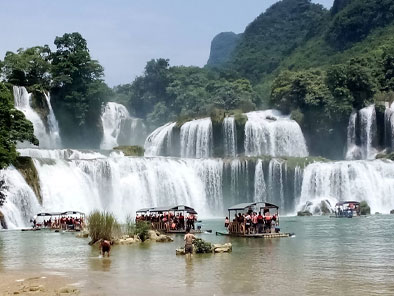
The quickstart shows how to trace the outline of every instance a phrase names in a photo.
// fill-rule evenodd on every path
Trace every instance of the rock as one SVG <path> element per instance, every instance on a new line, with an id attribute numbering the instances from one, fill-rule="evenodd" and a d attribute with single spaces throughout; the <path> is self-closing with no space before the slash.
<path id="1" fill-rule="evenodd" d="M 232 251 L 232 245 L 231 243 L 228 243 L 224 244 L 214 244 L 213 247 L 214 253 L 222 253 L 226 252 L 227 253 Z"/>
<path id="2" fill-rule="evenodd" d="M 156 240 L 156 242 L 172 242 L 173 240 L 173 238 L 169 236 L 165 235 L 159 235 Z"/>
<path id="3" fill-rule="evenodd" d="M 63 287 L 61 288 L 57 291 L 61 294 L 63 293 L 65 294 L 78 293 L 79 291 L 78 289 L 70 287 Z"/>
<path id="4" fill-rule="evenodd" d="M 394 209 L 390 211 L 390 214 L 394 214 Z"/>
<path id="5" fill-rule="evenodd" d="M 176 249 L 176 255 L 185 255 L 185 249 L 183 248 L 178 248 L 180 249 Z"/>
<path id="6" fill-rule="evenodd" d="M 149 240 L 150 239 L 156 241 L 160 234 L 157 232 L 153 230 L 149 230 L 148 233 Z"/>
<path id="7" fill-rule="evenodd" d="M 30 286 L 29 289 L 29 291 L 34 291 L 32 292 L 36 291 L 39 291 L 40 290 L 40 286 Z"/>
<path id="8" fill-rule="evenodd" d="M 312 216 L 312 213 L 307 210 L 305 211 L 301 211 L 297 212 L 297 216 Z"/>
<path id="9" fill-rule="evenodd" d="M 89 232 L 85 230 L 81 231 L 76 234 L 76 237 L 81 238 L 88 238 L 89 234 Z"/>

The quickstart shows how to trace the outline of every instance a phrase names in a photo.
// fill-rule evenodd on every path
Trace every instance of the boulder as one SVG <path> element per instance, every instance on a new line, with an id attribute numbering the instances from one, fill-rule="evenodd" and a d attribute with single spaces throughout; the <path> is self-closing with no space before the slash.
<path id="1" fill-rule="evenodd" d="M 225 252 L 227 253 L 232 251 L 232 244 L 230 243 L 226 243 L 224 244 L 215 244 L 213 245 L 213 249 L 214 253 L 225 253 Z"/>
<path id="2" fill-rule="evenodd" d="M 176 255 L 185 255 L 186 253 L 185 254 L 185 249 L 183 248 L 180 248 L 176 249 Z"/>
<path id="3" fill-rule="evenodd" d="M 137 236 L 131 237 L 127 235 L 125 235 L 120 238 L 115 240 L 114 239 L 114 244 L 119 245 L 129 245 L 141 242 L 141 241 Z"/>
<path id="4" fill-rule="evenodd" d="M 77 238 L 88 238 L 89 234 L 89 232 L 85 230 L 78 232 L 76 235 Z"/>
<path id="5" fill-rule="evenodd" d="M 307 211 L 301 211 L 297 212 L 297 216 L 312 216 L 312 213 L 310 211 L 306 210 Z"/>
<path id="6" fill-rule="evenodd" d="M 394 209 L 390 211 L 390 214 L 394 214 Z"/>
<path id="7" fill-rule="evenodd" d="M 172 237 L 165 235 L 160 235 L 156 238 L 156 242 L 172 242 L 174 239 Z"/>
<path id="8" fill-rule="evenodd" d="M 59 289 L 58 292 L 58 293 L 63 294 L 76 294 L 80 291 L 78 289 L 70 287 L 63 287 Z"/>

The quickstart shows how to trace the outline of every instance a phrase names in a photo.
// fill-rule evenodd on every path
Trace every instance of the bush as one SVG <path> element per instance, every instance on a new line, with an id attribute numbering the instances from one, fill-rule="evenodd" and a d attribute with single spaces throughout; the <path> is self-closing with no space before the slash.
<path id="1" fill-rule="evenodd" d="M 367 202 L 365 201 L 361 201 L 360 206 L 360 214 L 363 215 L 370 215 L 371 211 L 371 210 Z"/>
<path id="2" fill-rule="evenodd" d="M 126 218 L 126 228 L 125 230 L 127 235 L 130 235 L 128 236 L 133 237 L 135 234 L 136 227 L 134 222 L 132 221 L 134 220 L 132 216 L 130 215 L 129 214 Z"/>
<path id="3" fill-rule="evenodd" d="M 120 234 L 120 227 L 115 217 L 112 213 L 97 211 L 93 211 L 88 217 L 89 236 L 92 238 L 90 244 L 94 244 L 96 242 L 101 239 L 110 240 L 114 238 Z"/>
<path id="4" fill-rule="evenodd" d="M 196 238 L 193 243 L 194 247 L 196 253 L 212 253 L 212 244 L 203 240 L 199 238 Z"/>
<path id="5" fill-rule="evenodd" d="M 143 242 L 149 238 L 149 231 L 151 228 L 151 226 L 149 222 L 143 221 L 139 221 L 141 222 L 136 223 L 135 230 L 134 234 L 138 236 L 141 240 Z"/>

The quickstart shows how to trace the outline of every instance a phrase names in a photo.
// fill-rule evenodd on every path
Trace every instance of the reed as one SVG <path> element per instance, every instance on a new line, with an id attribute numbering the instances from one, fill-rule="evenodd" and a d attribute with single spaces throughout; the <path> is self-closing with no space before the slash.
<path id="1" fill-rule="evenodd" d="M 110 240 L 120 235 L 120 227 L 118 222 L 114 215 L 111 213 L 104 211 L 103 212 L 96 210 L 91 213 L 88 217 L 89 236 L 91 237 L 91 245 L 101 239 Z"/>

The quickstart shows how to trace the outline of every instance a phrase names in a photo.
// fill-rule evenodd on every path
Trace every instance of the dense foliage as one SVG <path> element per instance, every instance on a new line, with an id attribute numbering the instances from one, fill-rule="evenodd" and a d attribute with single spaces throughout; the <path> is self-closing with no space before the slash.
<path id="1" fill-rule="evenodd" d="M 94 243 L 101 239 L 110 240 L 116 237 L 120 234 L 120 227 L 118 221 L 112 213 L 97 211 L 92 211 L 87 218 L 89 231 L 89 235 L 91 239 L 90 245 Z"/>
<path id="2" fill-rule="evenodd" d="M 13 99 L 11 91 L 4 83 L 0 83 L 0 168 L 4 168 L 10 164 L 15 160 L 17 155 L 16 148 L 16 143 L 19 141 L 28 141 L 38 146 L 38 141 L 34 135 L 33 125 L 25 117 L 23 113 L 15 109 L 13 103 Z"/>
<path id="3" fill-rule="evenodd" d="M 103 104 L 110 94 L 110 90 L 103 81 L 104 72 L 102 66 L 96 61 L 91 59 L 86 40 L 78 33 L 71 33 L 55 38 L 56 51 L 52 52 L 48 46 L 38 46 L 26 49 L 19 49 L 16 53 L 7 52 L 3 62 L 1 63 L 4 80 L 13 85 L 24 86 L 34 94 L 33 108 L 45 109 L 45 103 L 42 99 L 42 92 L 51 91 L 53 107 L 59 122 L 63 144 L 69 147 L 98 147 L 101 139 L 102 130 L 100 116 Z"/>
<path id="4" fill-rule="evenodd" d="M 259 98 L 254 91 L 250 82 L 246 79 L 240 79 L 234 76 L 229 75 L 225 76 L 220 72 L 212 70 L 195 67 L 170 67 L 168 59 L 157 59 L 148 62 L 143 76 L 138 77 L 129 85 L 118 86 L 114 90 L 117 97 L 123 100 L 128 96 L 128 105 L 135 115 L 148 120 L 151 125 L 157 126 L 171 120 L 175 120 L 178 118 L 189 118 L 197 116 L 206 116 L 215 108 L 227 110 L 240 109 L 246 111 L 254 109 L 259 103 Z"/>

